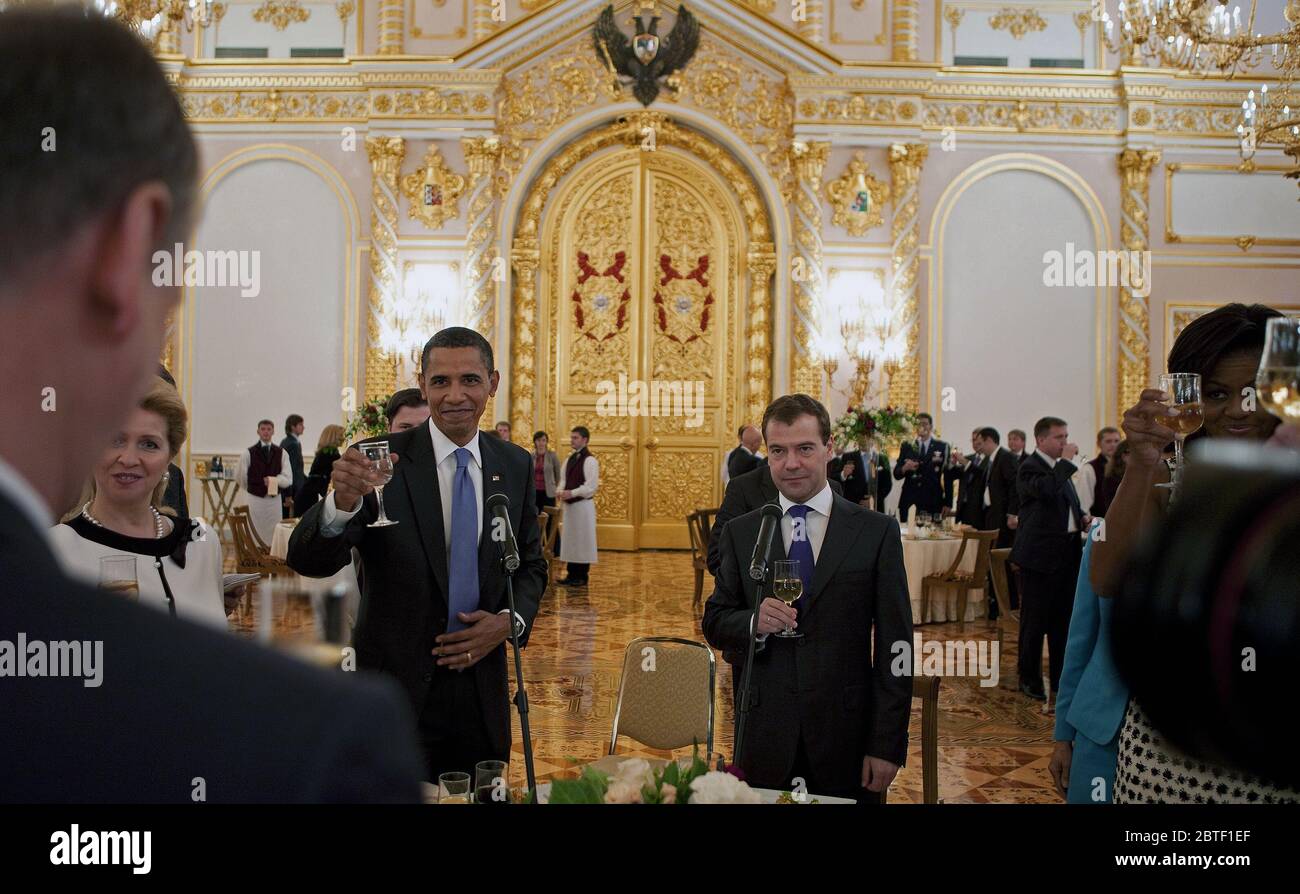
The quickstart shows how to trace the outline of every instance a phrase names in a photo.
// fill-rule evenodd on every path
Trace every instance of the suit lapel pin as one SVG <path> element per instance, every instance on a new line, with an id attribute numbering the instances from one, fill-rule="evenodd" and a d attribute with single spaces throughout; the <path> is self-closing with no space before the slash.
<path id="1" fill-rule="evenodd" d="M 495 474 L 494 473 L 491 477 L 491 481 L 496 482 L 500 480 L 500 476 Z"/>

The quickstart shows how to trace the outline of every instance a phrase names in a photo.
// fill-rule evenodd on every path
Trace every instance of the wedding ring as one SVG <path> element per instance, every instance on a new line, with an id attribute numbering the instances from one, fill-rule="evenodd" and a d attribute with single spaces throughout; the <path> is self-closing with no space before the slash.
<path id="1" fill-rule="evenodd" d="M 468 650 L 467 649 L 466 655 L 467 663 L 471 662 L 472 660 L 472 652 Z"/>

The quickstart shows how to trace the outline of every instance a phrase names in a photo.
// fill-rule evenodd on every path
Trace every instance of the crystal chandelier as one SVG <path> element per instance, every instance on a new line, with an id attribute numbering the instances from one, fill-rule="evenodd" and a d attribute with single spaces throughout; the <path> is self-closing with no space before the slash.
<path id="1" fill-rule="evenodd" d="M 206 28 L 221 20 L 226 12 L 227 4 L 208 0 L 93 0 L 92 6 L 104 15 L 116 18 L 151 42 L 155 42 L 160 34 L 178 24 L 192 32 L 196 25 Z"/>
<path id="2" fill-rule="evenodd" d="M 1297 166 L 1285 175 L 1300 181 L 1300 119 L 1292 108 L 1298 108 L 1292 93 L 1300 63 L 1300 0 L 1287 0 L 1283 13 L 1289 28 L 1267 36 L 1256 29 L 1258 0 L 1250 0 L 1249 13 L 1243 14 L 1241 5 L 1229 6 L 1230 0 L 1119 0 L 1119 25 L 1104 11 L 1101 16 L 1110 50 L 1120 54 L 1125 65 L 1145 64 L 1177 69 L 1202 76 L 1216 74 L 1230 78 L 1271 64 L 1280 84 L 1274 90 L 1263 84 L 1243 101 L 1237 131 L 1243 170 L 1253 170 L 1256 150 L 1261 143 L 1273 144 L 1294 159 Z"/>

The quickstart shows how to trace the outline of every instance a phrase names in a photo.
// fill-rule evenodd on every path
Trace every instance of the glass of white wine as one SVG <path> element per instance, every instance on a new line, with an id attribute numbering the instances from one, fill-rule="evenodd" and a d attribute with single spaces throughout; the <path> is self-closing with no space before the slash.
<path id="1" fill-rule="evenodd" d="M 1175 431 L 1175 455 L 1174 468 L 1171 482 L 1155 485 L 1159 487 L 1168 487 L 1175 490 L 1182 477 L 1184 466 L 1183 446 L 1185 438 L 1202 427 L 1204 416 L 1200 373 L 1173 373 L 1160 376 L 1159 388 L 1170 396 L 1170 407 L 1179 411 L 1160 420 L 1168 427 Z"/>
<path id="2" fill-rule="evenodd" d="M 470 776 L 467 772 L 447 772 L 439 775 L 438 782 L 439 804 L 470 804 L 471 783 Z"/>
<path id="3" fill-rule="evenodd" d="M 773 585 L 773 595 L 777 599 L 792 607 L 802 594 L 803 586 L 798 560 L 780 560 L 775 562 Z M 785 638 L 802 638 L 802 634 L 787 626 L 784 630 L 775 634 L 775 636 Z"/>
<path id="4" fill-rule="evenodd" d="M 379 512 L 377 519 L 367 527 L 378 527 L 394 525 L 400 523 L 387 518 L 383 500 L 383 489 L 393 476 L 393 464 L 389 452 L 389 446 L 387 441 L 379 441 L 361 445 L 365 458 L 370 461 L 376 481 L 375 488 Z"/>
<path id="5" fill-rule="evenodd" d="M 113 593 L 130 601 L 139 602 L 139 587 L 136 569 L 136 557 L 132 555 L 111 555 L 100 558 L 99 589 Z"/>
<path id="6" fill-rule="evenodd" d="M 1268 411 L 1286 423 L 1294 425 L 1300 424 L 1300 319 L 1279 317 L 1268 320 L 1266 331 L 1266 341 L 1256 379 L 1256 388 L 1260 400 Z"/>

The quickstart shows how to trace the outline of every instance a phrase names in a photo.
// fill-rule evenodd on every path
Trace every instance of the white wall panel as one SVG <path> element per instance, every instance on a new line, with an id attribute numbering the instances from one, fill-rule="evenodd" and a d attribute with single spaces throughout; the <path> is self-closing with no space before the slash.
<path id="1" fill-rule="evenodd" d="M 942 245 L 942 291 L 939 309 L 939 389 L 954 388 L 955 409 L 944 413 L 941 406 L 926 407 L 936 416 L 943 438 L 968 451 L 970 430 L 992 424 L 1004 437 L 1010 428 L 1020 428 L 1032 435 L 1032 424 L 1043 415 L 1059 416 L 1070 422 L 1072 438 L 1089 449 L 1099 422 L 1096 409 L 1099 382 L 1097 289 L 1085 287 L 1044 287 L 1044 253 L 1074 244 L 1077 250 L 1094 249 L 1093 225 L 1083 205 L 1065 185 L 1042 173 L 1008 169 L 973 183 L 957 200 L 948 218 Z"/>
<path id="2" fill-rule="evenodd" d="M 323 425 L 342 422 L 341 391 L 345 383 L 346 306 L 349 246 L 347 215 L 333 186 L 307 167 L 285 159 L 261 159 L 237 168 L 217 184 L 208 197 L 196 244 L 201 249 L 261 251 L 261 293 L 253 298 L 242 297 L 238 288 L 199 288 L 186 297 L 192 319 L 187 336 L 193 342 L 190 399 L 192 418 L 191 453 L 199 460 L 220 452 L 235 452 L 256 441 L 256 422 L 265 416 L 276 423 L 278 441 L 286 415 L 297 412 L 305 417 L 304 453 L 312 453 Z"/>

